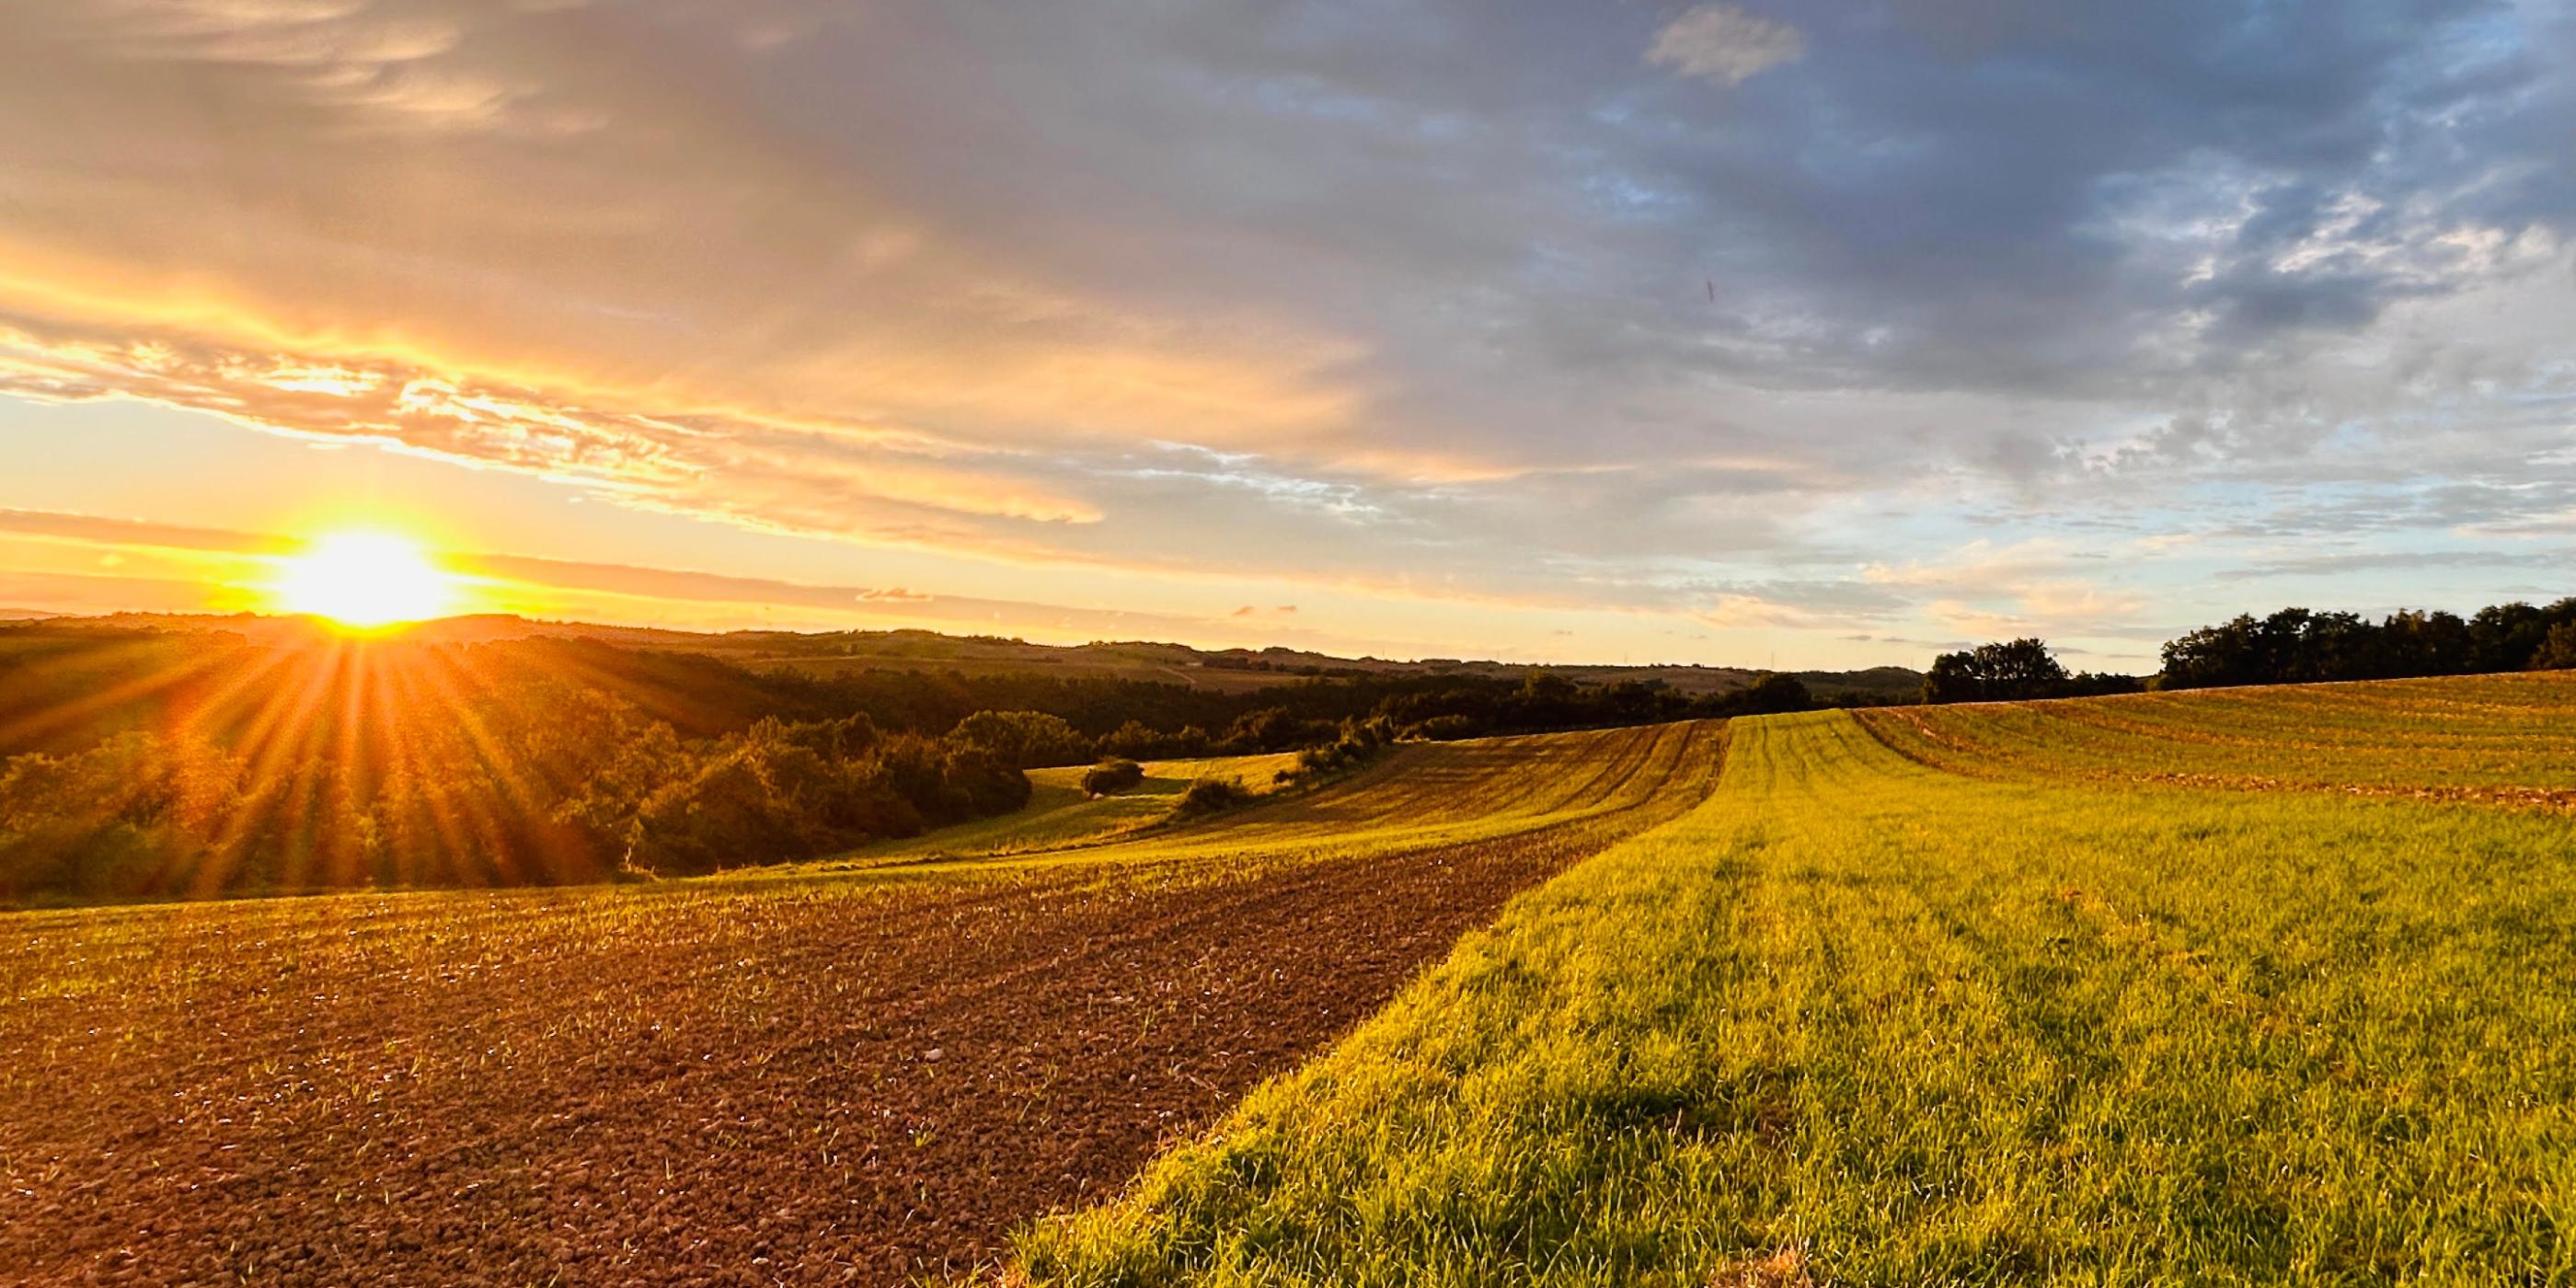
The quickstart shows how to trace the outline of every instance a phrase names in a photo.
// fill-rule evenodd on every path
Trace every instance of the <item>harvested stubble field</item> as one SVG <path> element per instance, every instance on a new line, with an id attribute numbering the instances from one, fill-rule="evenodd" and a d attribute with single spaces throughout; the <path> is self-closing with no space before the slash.
<path id="1" fill-rule="evenodd" d="M 2309 1284 L 2576 1282 L 2576 996 L 2576 821 L 2545 799 L 2576 776 L 2576 676 L 2471 679 L 1738 720 L 1718 791 L 1700 808 L 1528 893 L 1327 1055 L 1258 1090 L 1213 1130 L 1164 1156 L 1119 1200 L 1020 1232 L 1014 1270 L 1032 1282 L 1075 1284 Z"/>
<path id="2" fill-rule="evenodd" d="M 2268 687 L 2054 701 L 1858 712 L 1871 734 L 1901 754 L 1956 773 L 2079 777 L 2106 783 L 2159 783 L 2261 790 L 2309 790 L 2576 808 L 2576 672 L 2537 672 L 2495 676 Z"/>
<path id="3" fill-rule="evenodd" d="M 1405 748 L 1349 782 L 1205 823 L 1055 853 L 541 893 L 360 896 L 6 915 L 0 932 L 0 1280 L 15 1283 L 885 1283 L 967 1267 L 990 1255 L 1013 1223 L 1121 1186 L 1166 1138 L 1198 1129 L 1262 1077 L 1288 1068 L 1382 1004 L 1421 966 L 1523 888 L 1690 808 L 1714 782 L 1717 730 L 1673 727 Z"/>

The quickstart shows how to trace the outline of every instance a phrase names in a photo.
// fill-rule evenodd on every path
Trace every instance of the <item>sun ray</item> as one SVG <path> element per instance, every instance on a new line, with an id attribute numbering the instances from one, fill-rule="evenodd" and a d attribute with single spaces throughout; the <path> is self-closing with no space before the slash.
<path id="1" fill-rule="evenodd" d="M 163 691 L 180 688 L 212 669 L 213 661 L 201 659 L 178 662 L 167 668 L 151 671 L 113 686 L 96 690 L 76 700 L 35 708 L 0 725 L 0 744 L 15 746 L 33 744 L 65 730 L 77 730 L 96 715 Z"/>

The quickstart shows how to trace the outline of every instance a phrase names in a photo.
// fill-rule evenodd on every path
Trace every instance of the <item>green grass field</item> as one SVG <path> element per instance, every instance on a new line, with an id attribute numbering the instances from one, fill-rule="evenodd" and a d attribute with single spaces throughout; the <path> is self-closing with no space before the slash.
<path id="1" fill-rule="evenodd" d="M 1701 807 L 1534 890 L 1326 1056 L 1256 1092 L 1216 1131 L 1169 1151 L 1120 1202 L 1025 1229 L 1016 1270 L 1035 1282 L 1084 1284 L 2561 1283 L 2576 1280 L 2575 822 L 2555 798 L 2576 776 L 2576 680 L 2511 677 L 1879 713 L 1773 717 L 1734 725 L 1719 790 Z"/>

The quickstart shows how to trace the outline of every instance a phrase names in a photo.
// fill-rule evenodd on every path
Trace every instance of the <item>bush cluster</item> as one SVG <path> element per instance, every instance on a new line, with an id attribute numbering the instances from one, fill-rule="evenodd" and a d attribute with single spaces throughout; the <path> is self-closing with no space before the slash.
<path id="1" fill-rule="evenodd" d="M 1285 776 L 1310 782 L 1342 774 L 1364 765 L 1397 738 L 1397 730 L 1391 718 L 1381 716 L 1364 721 L 1347 721 L 1333 741 L 1310 746 L 1299 752 L 1296 769 Z"/>
<path id="2" fill-rule="evenodd" d="M 1142 768 L 1135 760 L 1118 757 L 1111 757 L 1103 760 L 1086 770 L 1080 784 L 1082 791 L 1094 796 L 1112 795 L 1141 785 L 1146 777 Z"/>
<path id="3" fill-rule="evenodd" d="M 1194 819 L 1239 807 L 1252 799 L 1248 792 L 1231 779 L 1215 777 L 1197 779 L 1186 789 L 1174 810 L 1173 817 L 1180 820 Z"/>

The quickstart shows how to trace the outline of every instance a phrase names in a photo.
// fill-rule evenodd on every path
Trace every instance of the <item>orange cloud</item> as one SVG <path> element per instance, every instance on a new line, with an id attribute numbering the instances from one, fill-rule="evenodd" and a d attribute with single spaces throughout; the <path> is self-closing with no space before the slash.
<path id="1" fill-rule="evenodd" d="M 0 329 L 0 390 L 38 398 L 73 400 L 123 396 L 206 411 L 266 430 L 379 442 L 479 465 L 493 465 L 608 489 L 622 498 L 670 509 L 836 535 L 867 535 L 864 526 L 851 523 L 853 499 L 869 499 L 958 514 L 1049 522 L 1096 522 L 1100 512 L 1080 499 L 1011 479 L 972 472 L 862 436 L 838 437 L 805 425 L 782 426 L 700 415 L 693 422 L 591 406 L 529 388 L 466 379 L 393 356 L 236 351 L 176 332 L 127 341 L 50 342 L 23 328 Z"/>

